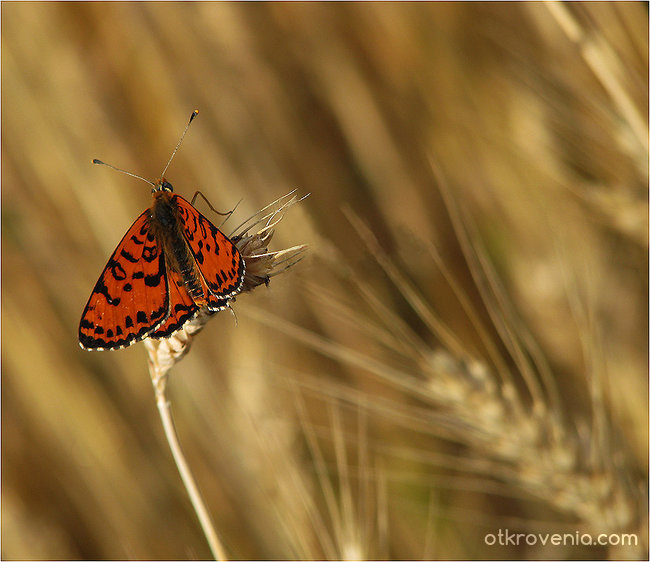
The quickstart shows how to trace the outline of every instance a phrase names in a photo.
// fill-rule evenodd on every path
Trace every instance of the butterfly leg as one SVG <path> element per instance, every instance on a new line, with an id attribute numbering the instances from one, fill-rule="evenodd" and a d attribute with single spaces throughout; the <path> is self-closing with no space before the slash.
<path id="1" fill-rule="evenodd" d="M 217 214 L 223 216 L 229 216 L 233 213 L 235 209 L 228 212 L 223 213 L 216 210 L 212 205 L 205 195 L 199 190 L 197 190 L 191 200 L 192 207 L 194 205 L 197 197 L 200 195 L 207 204 L 212 211 Z"/>

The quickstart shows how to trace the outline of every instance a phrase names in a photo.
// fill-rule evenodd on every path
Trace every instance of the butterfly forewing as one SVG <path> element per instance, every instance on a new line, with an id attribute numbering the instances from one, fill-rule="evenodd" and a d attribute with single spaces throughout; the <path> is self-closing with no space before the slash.
<path id="1" fill-rule="evenodd" d="M 208 290 L 208 307 L 213 310 L 218 310 L 226 306 L 227 301 L 240 291 L 243 281 L 245 269 L 245 263 L 238 249 L 224 234 L 182 197 L 175 194 L 174 198 L 177 203 L 182 224 L 183 234 Z"/>
<path id="2" fill-rule="evenodd" d="M 142 339 L 162 325 L 168 316 L 170 303 L 165 266 L 164 254 L 158 242 L 149 230 L 150 211 L 147 210 L 135 221 L 117 247 L 97 282 L 83 313 L 79 329 L 79 342 L 85 349 L 120 349 Z"/>

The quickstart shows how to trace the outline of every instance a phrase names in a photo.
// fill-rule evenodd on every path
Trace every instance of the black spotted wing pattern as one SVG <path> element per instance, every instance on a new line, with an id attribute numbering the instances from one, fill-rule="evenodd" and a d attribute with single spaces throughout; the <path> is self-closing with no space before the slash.
<path id="1" fill-rule="evenodd" d="M 148 209 L 136 219 L 114 251 L 95 286 L 82 315 L 79 330 L 79 341 L 82 347 L 89 350 L 120 349 L 142 339 L 160 327 L 168 317 L 170 305 L 164 254 L 158 242 L 149 230 L 150 211 Z"/>
<path id="2" fill-rule="evenodd" d="M 178 207 L 181 220 L 183 233 L 208 292 L 207 296 L 208 306 L 211 310 L 219 310 L 225 307 L 228 300 L 234 297 L 241 289 L 245 272 L 245 263 L 239 251 L 232 241 L 216 227 L 185 199 L 177 195 L 173 195 Z"/>

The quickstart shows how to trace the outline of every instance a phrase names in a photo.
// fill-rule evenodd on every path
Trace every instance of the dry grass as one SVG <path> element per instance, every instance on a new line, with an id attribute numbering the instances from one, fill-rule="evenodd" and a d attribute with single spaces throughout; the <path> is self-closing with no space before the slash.
<path id="1" fill-rule="evenodd" d="M 152 179 L 160 172 L 192 108 L 202 110 L 166 176 L 185 197 L 200 188 L 221 211 L 240 203 L 232 226 L 291 189 L 313 194 L 286 214 L 269 249 L 309 244 L 307 260 L 234 304 L 237 320 L 219 313 L 195 339 L 191 352 L 172 372 L 169 389 L 181 442 L 230 557 L 248 559 L 647 558 L 648 356 L 648 246 L 647 13 L 643 4 L 349 4 L 5 3 L 2 7 L 3 136 L 2 279 L 2 556 L 6 559 L 204 558 L 210 555 L 159 429 L 142 344 L 116 353 L 83 353 L 75 342 L 79 315 L 104 262 L 132 220 L 149 204 L 148 190 L 135 181 L 89 164 L 94 156 Z M 636 547 L 485 545 L 485 534 L 505 529 L 525 533 L 638 533 Z"/>

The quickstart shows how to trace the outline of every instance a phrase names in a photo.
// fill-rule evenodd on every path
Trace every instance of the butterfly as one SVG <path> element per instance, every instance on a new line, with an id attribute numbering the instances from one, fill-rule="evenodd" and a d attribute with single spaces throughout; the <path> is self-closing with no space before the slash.
<path id="1" fill-rule="evenodd" d="M 245 262 L 235 244 L 206 218 L 188 201 L 173 191 L 173 186 L 162 176 L 156 182 L 147 182 L 152 185 L 153 205 L 139 216 L 128 230 L 109 259 L 92 292 L 82 315 L 79 327 L 79 342 L 82 348 L 89 350 L 110 350 L 123 348 L 146 338 L 166 338 L 179 329 L 202 308 L 212 311 L 223 310 L 242 288 L 245 271 Z M 196 115 L 195 110 L 185 131 Z M 105 164 L 98 160 L 93 160 L 98 164 Z"/>

